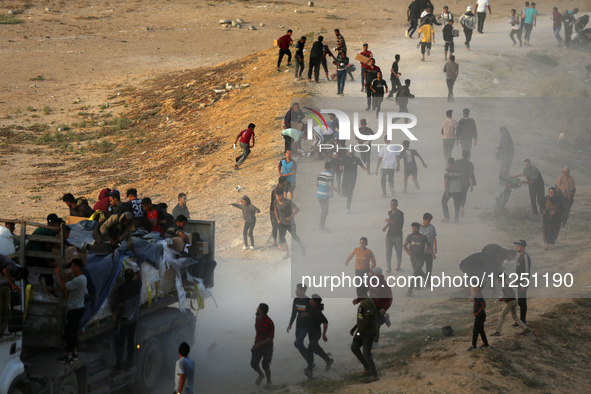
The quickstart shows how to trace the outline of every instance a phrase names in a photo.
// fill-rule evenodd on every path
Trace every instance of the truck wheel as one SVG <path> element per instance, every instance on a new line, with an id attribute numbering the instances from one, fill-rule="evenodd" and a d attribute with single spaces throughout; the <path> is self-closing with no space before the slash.
<path id="1" fill-rule="evenodd" d="M 62 378 L 58 390 L 58 394 L 78 394 L 78 380 L 76 374 L 73 372 L 68 375 Z"/>
<path id="2" fill-rule="evenodd" d="M 157 338 L 150 338 L 140 349 L 140 356 L 138 365 L 137 380 L 132 386 L 135 392 L 140 393 L 145 393 L 154 389 L 159 381 L 161 372 L 162 360 L 160 352 L 160 344 Z"/>
<path id="3" fill-rule="evenodd" d="M 173 376 L 175 371 L 176 362 L 179 358 L 178 350 L 179 346 L 182 342 L 186 342 L 190 345 L 192 345 L 194 341 L 194 335 L 191 335 L 190 330 L 184 326 L 176 329 L 172 332 L 166 335 L 166 340 L 162 341 L 162 353 L 164 356 L 164 363 L 163 369 L 166 375 Z"/>

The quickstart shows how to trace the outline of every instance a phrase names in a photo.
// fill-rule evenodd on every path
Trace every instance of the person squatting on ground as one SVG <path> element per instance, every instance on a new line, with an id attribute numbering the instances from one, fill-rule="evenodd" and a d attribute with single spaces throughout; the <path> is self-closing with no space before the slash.
<path id="1" fill-rule="evenodd" d="M 383 233 L 387 231 L 385 239 L 386 251 L 387 273 L 392 273 L 392 268 L 391 264 L 392 258 L 392 248 L 396 251 L 397 264 L 395 270 L 400 271 L 401 270 L 403 235 L 404 213 L 398 209 L 398 200 L 392 199 L 390 202 L 390 209 L 388 212 L 388 218 L 385 220 L 386 224 L 382 229 Z"/>
<path id="2" fill-rule="evenodd" d="M 270 365 L 272 360 L 273 350 L 273 343 L 275 328 L 273 321 L 268 316 L 269 306 L 262 302 L 258 307 L 256 313 L 255 328 L 256 334 L 254 344 L 251 350 L 251 366 L 259 375 L 255 382 L 256 385 L 260 385 L 264 378 L 266 377 L 267 381 L 266 387 L 272 386 Z M 263 373 L 258 365 L 262 360 Z"/>
<path id="3" fill-rule="evenodd" d="M 256 225 L 256 214 L 261 212 L 257 207 L 252 204 L 250 198 L 245 195 L 241 199 L 241 203 L 232 203 L 231 205 L 238 209 L 242 210 L 244 222 L 243 231 L 243 240 L 244 242 L 243 251 L 246 251 L 248 249 L 253 250 L 255 249 L 254 242 L 254 237 L 253 232 Z M 248 240 L 250 237 L 250 248 L 248 245 Z"/>
<path id="4" fill-rule="evenodd" d="M 358 376 L 367 378 L 364 382 L 370 383 L 379 379 L 376 367 L 373 359 L 372 352 L 373 343 L 375 336 L 378 332 L 377 317 L 377 312 L 376 307 L 372 299 L 368 297 L 366 288 L 362 287 L 357 287 L 357 297 L 361 300 L 357 305 L 357 323 L 350 331 L 350 335 L 354 337 L 351 346 L 351 350 L 363 366 L 365 370 Z"/>

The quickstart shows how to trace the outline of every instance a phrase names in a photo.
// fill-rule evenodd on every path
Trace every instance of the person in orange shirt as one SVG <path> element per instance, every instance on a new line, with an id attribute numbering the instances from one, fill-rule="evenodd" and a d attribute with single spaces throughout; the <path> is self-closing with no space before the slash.
<path id="1" fill-rule="evenodd" d="M 346 261 L 345 264 L 348 265 L 351 259 L 355 256 L 355 275 L 364 278 L 362 277 L 368 276 L 369 272 L 376 267 L 376 260 L 374 255 L 372 251 L 367 248 L 368 242 L 367 237 L 361 237 L 359 243 L 360 247 L 356 248 L 351 252 Z"/>

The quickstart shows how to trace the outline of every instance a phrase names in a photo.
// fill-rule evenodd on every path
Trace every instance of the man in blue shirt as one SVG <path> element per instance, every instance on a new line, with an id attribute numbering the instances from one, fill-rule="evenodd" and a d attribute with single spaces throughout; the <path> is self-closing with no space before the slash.
<path id="1" fill-rule="evenodd" d="M 291 150 L 287 150 L 285 153 L 286 157 L 279 162 L 278 167 L 278 172 L 280 176 L 286 176 L 286 184 L 284 190 L 286 197 L 289 192 L 289 199 L 293 201 L 293 193 L 296 186 L 296 181 L 297 163 L 291 159 Z"/>
<path id="2" fill-rule="evenodd" d="M 334 174 L 331 172 L 332 166 L 331 162 L 325 162 L 324 171 L 318 174 L 316 185 L 317 187 L 317 197 L 321 208 L 320 225 L 319 227 L 321 231 L 326 233 L 330 231 L 325 226 L 327 216 L 329 212 L 329 200 L 331 191 L 338 193 L 340 195 L 339 190 L 334 187 Z"/>

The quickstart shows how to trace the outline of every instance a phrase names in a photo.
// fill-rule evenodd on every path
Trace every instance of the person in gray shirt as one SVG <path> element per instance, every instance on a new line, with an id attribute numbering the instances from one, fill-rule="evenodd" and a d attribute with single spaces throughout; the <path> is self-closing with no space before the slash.
<path id="1" fill-rule="evenodd" d="M 182 342 L 180 345 L 178 350 L 180 358 L 176 363 L 175 372 L 175 381 L 174 392 L 180 394 L 194 394 L 194 381 L 195 363 L 188 355 L 190 351 L 190 347 L 186 342 Z"/>
<path id="2" fill-rule="evenodd" d="M 188 219 L 190 218 L 190 213 L 186 204 L 187 204 L 187 195 L 184 193 L 180 193 L 178 196 L 178 204 L 174 207 L 172 212 L 172 216 L 176 219 L 178 216 L 183 215 Z"/>
<path id="3" fill-rule="evenodd" d="M 459 223 L 460 207 L 462 200 L 462 190 L 461 173 L 455 165 L 455 161 L 453 157 L 449 157 L 448 160 L 448 167 L 444 176 L 444 187 L 445 187 L 441 202 L 444 216 L 443 222 L 448 222 L 450 218 L 448 206 L 448 202 L 452 197 L 454 201 L 455 217 L 454 222 Z"/>

